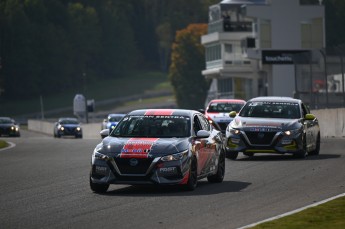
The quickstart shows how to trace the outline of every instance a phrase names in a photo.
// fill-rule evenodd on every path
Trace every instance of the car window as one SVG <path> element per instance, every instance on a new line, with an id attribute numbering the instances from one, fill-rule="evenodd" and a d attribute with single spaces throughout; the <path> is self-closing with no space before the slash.
<path id="1" fill-rule="evenodd" d="M 9 124 L 13 123 L 11 119 L 9 119 L 3 118 L 5 119 L 0 119 L 0 123 L 3 124 Z"/>
<path id="2" fill-rule="evenodd" d="M 199 119 L 197 115 L 195 115 L 193 121 L 193 130 L 196 137 L 198 131 L 201 130 L 202 130 L 202 126 Z"/>
<path id="3" fill-rule="evenodd" d="M 201 125 L 201 128 L 204 130 L 210 131 L 210 125 L 206 118 L 204 116 L 200 115 L 198 115 L 199 120 Z"/>
<path id="4" fill-rule="evenodd" d="M 214 102 L 216 103 L 211 103 L 208 107 L 207 112 L 229 112 L 233 111 L 240 112 L 238 111 L 242 108 L 243 104 L 235 103 L 230 103 Z"/>
<path id="5" fill-rule="evenodd" d="M 109 118 L 109 121 L 112 122 L 116 122 L 120 121 L 123 116 L 113 116 Z"/>
<path id="6" fill-rule="evenodd" d="M 185 137 L 190 136 L 190 130 L 191 122 L 189 117 L 185 116 L 156 116 L 138 115 L 136 116 L 128 116 L 121 120 L 114 130 L 112 131 L 110 135 L 116 137 L 157 137 L 162 138 L 181 137 Z"/>
<path id="7" fill-rule="evenodd" d="M 248 117 L 269 118 L 277 118 L 292 119 L 296 119 L 300 118 L 300 111 L 298 103 L 292 102 L 271 102 L 265 101 L 263 102 L 249 102 L 244 106 L 239 115 L 243 117 Z"/>
<path id="8" fill-rule="evenodd" d="M 79 122 L 75 120 L 62 120 L 61 119 L 60 124 L 79 124 Z"/>
<path id="9" fill-rule="evenodd" d="M 306 114 L 310 114 L 310 112 L 309 108 L 302 103 L 301 105 L 303 114 L 303 116 L 304 118 Z"/>

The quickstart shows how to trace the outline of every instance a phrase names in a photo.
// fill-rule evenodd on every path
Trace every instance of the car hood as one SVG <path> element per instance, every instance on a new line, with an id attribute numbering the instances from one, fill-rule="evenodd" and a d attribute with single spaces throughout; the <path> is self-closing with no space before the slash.
<path id="1" fill-rule="evenodd" d="M 245 131 L 284 131 L 288 130 L 297 129 L 301 127 L 301 121 L 298 119 L 275 119 L 261 118 L 243 117 L 237 116 L 230 124 L 232 128 L 237 129 L 241 129 Z"/>
<path id="2" fill-rule="evenodd" d="M 110 136 L 103 139 L 102 143 L 98 147 L 98 152 L 114 157 L 131 158 L 139 158 L 158 157 L 176 153 L 181 152 L 189 148 L 189 138 L 124 138 L 110 137 Z"/>
<path id="3" fill-rule="evenodd" d="M 70 127 L 71 128 L 76 127 L 80 127 L 80 125 L 78 124 L 61 124 L 61 126 L 66 127 Z"/>

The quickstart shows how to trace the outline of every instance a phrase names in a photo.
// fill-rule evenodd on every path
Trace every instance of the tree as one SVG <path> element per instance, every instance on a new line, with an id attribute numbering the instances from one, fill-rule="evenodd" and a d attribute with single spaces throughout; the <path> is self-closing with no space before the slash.
<path id="1" fill-rule="evenodd" d="M 204 52 L 204 48 L 200 42 L 201 36 L 205 34 L 207 30 L 207 24 L 191 24 L 185 29 L 177 31 L 174 44 L 173 42 L 172 50 L 171 63 L 169 71 L 169 78 L 173 86 L 176 100 L 179 107 L 189 109 L 198 109 L 203 108 L 209 86 L 209 83 L 201 73 L 205 66 Z"/>

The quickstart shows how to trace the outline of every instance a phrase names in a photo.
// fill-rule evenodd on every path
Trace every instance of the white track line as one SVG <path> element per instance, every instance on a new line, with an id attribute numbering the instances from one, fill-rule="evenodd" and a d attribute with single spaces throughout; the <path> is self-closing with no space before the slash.
<path id="1" fill-rule="evenodd" d="M 271 221 L 287 216 L 297 213 L 306 209 L 320 205 L 335 199 L 345 196 L 345 193 L 338 195 L 316 203 L 300 208 L 286 213 L 269 218 L 252 224 L 238 228 L 239 229 L 245 229 L 253 227 L 258 225 L 259 224 Z"/>
<path id="2" fill-rule="evenodd" d="M 12 148 L 16 146 L 17 145 L 11 142 L 6 142 L 10 145 L 4 148 L 1 148 L 0 151 L 2 151 Z"/>

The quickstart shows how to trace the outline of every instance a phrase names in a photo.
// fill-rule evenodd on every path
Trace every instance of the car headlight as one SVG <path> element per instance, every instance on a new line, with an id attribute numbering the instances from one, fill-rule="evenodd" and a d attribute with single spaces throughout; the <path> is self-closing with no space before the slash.
<path id="1" fill-rule="evenodd" d="M 95 159 L 105 160 L 109 160 L 109 156 L 102 154 L 98 152 L 94 152 L 94 155 L 93 155 Z"/>
<path id="2" fill-rule="evenodd" d="M 99 152 L 103 147 L 103 145 L 100 145 L 96 147 L 94 151 L 92 156 L 93 158 L 93 159 L 108 160 L 110 159 L 109 156 L 106 155 Z"/>
<path id="3" fill-rule="evenodd" d="M 299 134 L 301 131 L 301 129 L 293 129 L 295 130 L 290 130 L 284 131 L 284 134 L 287 136 L 291 136 Z"/>
<path id="4" fill-rule="evenodd" d="M 240 134 L 240 130 L 231 128 L 229 124 L 228 129 L 229 133 L 233 135 L 239 135 Z"/>
<path id="5" fill-rule="evenodd" d="M 170 155 L 165 156 L 160 159 L 163 161 L 174 161 L 184 159 L 182 158 L 187 157 L 188 153 L 188 150 L 187 150 L 183 151 L 183 152 Z"/>
<path id="6" fill-rule="evenodd" d="M 76 128 L 77 131 L 81 131 L 81 128 L 79 127 Z"/>

